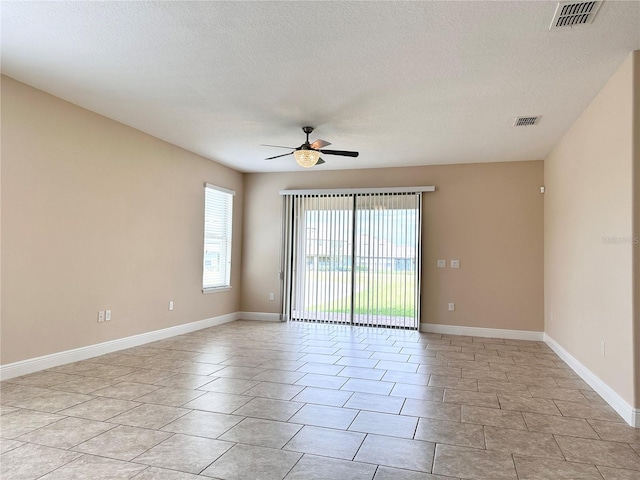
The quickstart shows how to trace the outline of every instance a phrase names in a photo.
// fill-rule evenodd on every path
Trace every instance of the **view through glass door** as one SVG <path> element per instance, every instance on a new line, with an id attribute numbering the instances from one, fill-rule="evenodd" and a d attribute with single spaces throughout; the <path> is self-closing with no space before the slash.
<path id="1" fill-rule="evenodd" d="M 371 194 L 304 196 L 296 197 L 293 203 L 291 309 L 290 318 L 294 320 L 417 329 L 419 324 L 420 212 L 421 194 Z"/>

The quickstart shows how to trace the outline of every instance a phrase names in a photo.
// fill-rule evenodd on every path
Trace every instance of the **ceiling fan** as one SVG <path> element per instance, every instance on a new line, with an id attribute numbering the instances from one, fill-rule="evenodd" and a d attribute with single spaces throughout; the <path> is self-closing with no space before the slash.
<path id="1" fill-rule="evenodd" d="M 300 147 L 288 147 L 276 145 L 261 145 L 271 147 L 291 149 L 291 152 L 284 154 L 266 158 L 265 160 L 270 160 L 286 156 L 293 154 L 297 163 L 303 167 L 307 168 L 326 163 L 319 155 L 322 154 L 355 157 L 359 156 L 359 152 L 338 150 L 329 150 L 322 148 L 332 144 L 324 140 L 319 139 L 309 144 L 309 136 L 315 128 L 307 126 L 301 128 L 306 135 L 306 141 Z"/>

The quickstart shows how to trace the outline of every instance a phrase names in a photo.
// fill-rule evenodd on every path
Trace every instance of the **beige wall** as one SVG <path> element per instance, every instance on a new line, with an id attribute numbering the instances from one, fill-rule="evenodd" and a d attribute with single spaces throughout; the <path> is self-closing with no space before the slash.
<path id="1" fill-rule="evenodd" d="M 338 171 L 304 171 L 292 173 L 265 173 L 245 174 L 245 197 L 244 226 L 242 311 L 279 312 L 280 301 L 269 302 L 269 292 L 280 293 L 279 273 L 282 203 L 278 190 L 285 189 L 435 185 L 438 191 L 424 194 L 424 217 L 423 298 L 422 323 L 537 331 L 543 331 L 543 197 L 538 190 L 543 181 L 543 161 L 522 162 Z M 458 270 L 436 268 L 437 259 L 459 259 L 462 267 Z M 448 312 L 448 302 L 456 302 L 456 312 Z M 352 161 L 335 157 L 326 161 Z"/>
<path id="2" fill-rule="evenodd" d="M 242 174 L 18 82 L 2 76 L 2 236 L 1 363 L 4 364 L 234 312 L 239 310 L 243 187 Z M 235 189 L 232 291 L 205 295 L 201 294 L 204 181 Z M 111 308 L 113 317 L 111 323 L 97 323 L 97 311 Z M 168 301 L 175 301 L 175 311 L 168 312 Z"/>
<path id="3" fill-rule="evenodd" d="M 633 60 L 639 59 L 637 52 L 625 61 L 545 160 L 545 283 L 545 331 L 560 345 L 619 394 L 629 404 L 634 405 L 634 345 L 632 291 L 632 252 L 634 248 L 632 240 L 633 172 L 633 135 L 632 131 L 633 91 Z M 605 356 L 601 354 L 601 341 L 606 341 Z"/>

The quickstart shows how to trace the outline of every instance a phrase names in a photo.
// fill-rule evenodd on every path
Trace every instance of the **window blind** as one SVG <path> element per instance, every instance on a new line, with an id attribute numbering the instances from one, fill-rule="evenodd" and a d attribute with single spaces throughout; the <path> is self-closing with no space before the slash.
<path id="1" fill-rule="evenodd" d="M 232 236 L 233 196 L 236 192 L 205 183 L 204 247 L 203 264 L 203 292 L 207 292 L 230 287 Z"/>

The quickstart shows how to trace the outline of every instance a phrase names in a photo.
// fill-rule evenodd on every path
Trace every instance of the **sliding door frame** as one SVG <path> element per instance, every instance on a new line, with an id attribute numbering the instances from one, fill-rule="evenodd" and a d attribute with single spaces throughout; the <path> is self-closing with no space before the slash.
<path id="1" fill-rule="evenodd" d="M 296 210 L 296 199 L 302 197 L 317 197 L 339 195 L 351 195 L 353 199 L 352 211 L 351 240 L 351 252 L 350 325 L 377 326 L 369 324 L 363 324 L 355 321 L 355 297 L 356 243 L 357 203 L 359 196 L 394 194 L 418 194 L 417 222 L 416 273 L 414 300 L 416 311 L 416 329 L 419 329 L 421 310 L 421 276 L 422 254 L 422 210 L 423 198 L 422 193 L 436 191 L 435 186 L 368 188 L 334 189 L 294 190 L 283 190 L 279 192 L 283 199 L 282 232 L 282 242 L 279 278 L 281 282 L 282 304 L 281 321 L 288 321 L 292 319 L 294 288 L 294 268 L 300 268 L 298 264 L 294 266 L 296 245 L 294 245 L 297 226 L 300 219 L 295 217 L 301 213 Z M 396 326 L 388 326 L 392 328 L 407 328 Z"/>

